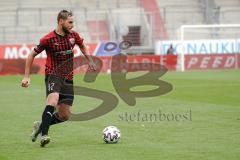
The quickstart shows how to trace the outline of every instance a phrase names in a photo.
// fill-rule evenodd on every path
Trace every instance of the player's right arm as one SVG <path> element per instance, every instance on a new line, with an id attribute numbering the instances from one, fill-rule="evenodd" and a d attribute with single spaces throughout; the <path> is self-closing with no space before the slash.
<path id="1" fill-rule="evenodd" d="M 39 45 L 38 45 L 33 49 L 35 50 L 32 50 L 28 57 L 27 56 L 25 67 L 25 72 L 24 77 L 21 84 L 23 88 L 24 87 L 28 87 L 30 84 L 30 73 L 34 58 L 35 58 L 35 56 L 42 52 L 42 51 L 46 49 L 46 40 L 47 39 L 44 38 L 40 39 L 40 41 Z"/>
<path id="2" fill-rule="evenodd" d="M 24 77 L 22 81 L 22 87 L 28 87 L 30 84 L 30 73 L 33 62 L 33 61 L 35 57 L 38 53 L 33 50 L 29 55 L 26 60 L 25 68 L 25 72 Z"/>

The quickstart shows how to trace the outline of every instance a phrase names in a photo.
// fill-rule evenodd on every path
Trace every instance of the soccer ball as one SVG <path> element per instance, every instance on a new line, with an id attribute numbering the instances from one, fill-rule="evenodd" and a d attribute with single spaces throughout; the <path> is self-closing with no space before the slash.
<path id="1" fill-rule="evenodd" d="M 105 128 L 104 127 L 103 134 L 103 138 L 104 142 L 109 143 L 117 143 L 121 136 L 120 130 L 116 127 L 114 126 L 109 126 Z"/>

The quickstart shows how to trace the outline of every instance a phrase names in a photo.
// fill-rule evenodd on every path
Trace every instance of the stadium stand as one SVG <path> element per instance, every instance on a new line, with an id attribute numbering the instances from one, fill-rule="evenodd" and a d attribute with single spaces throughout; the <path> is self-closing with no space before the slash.
<path id="1" fill-rule="evenodd" d="M 156 0 L 141 0 L 141 7 L 143 7 L 145 11 L 148 15 L 152 24 L 153 36 L 154 39 L 167 39 L 168 37 L 168 36 L 164 23 L 161 13 Z"/>
<path id="2" fill-rule="evenodd" d="M 207 6 L 206 0 L 173 0 L 169 1 L 161 0 L 107 0 L 103 1 L 97 0 L 71 0 L 67 1 L 63 0 L 44 0 L 40 1 L 36 0 L 1 0 L 0 3 L 1 6 L 0 11 L 0 43 L 38 43 L 37 40 L 50 30 L 54 29 L 56 20 L 56 15 L 60 9 L 72 9 L 75 15 L 76 25 L 75 29 L 81 33 L 85 38 L 87 42 L 112 41 L 121 40 L 123 39 L 135 41 L 134 45 L 151 45 L 155 39 L 178 39 L 178 28 L 184 24 L 228 23 L 240 23 L 240 0 L 208 0 L 215 5 Z M 213 21 L 209 21 L 205 11 L 210 8 L 213 14 L 218 14 Z M 192 36 L 198 36 L 196 33 Z M 207 32 L 205 36 L 209 36 Z"/>
<path id="3" fill-rule="evenodd" d="M 159 4 L 162 15 L 164 19 L 167 30 L 169 37 L 169 39 L 176 39 L 176 37 L 178 33 L 177 32 L 180 26 L 184 24 L 203 24 L 204 22 L 204 15 L 201 3 L 199 1 L 185 0 L 172 0 L 170 1 L 158 0 L 158 4 Z"/>

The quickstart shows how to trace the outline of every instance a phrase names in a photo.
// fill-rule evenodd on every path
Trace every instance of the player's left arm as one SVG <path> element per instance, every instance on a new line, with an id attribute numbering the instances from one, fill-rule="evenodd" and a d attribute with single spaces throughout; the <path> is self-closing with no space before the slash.
<path id="1" fill-rule="evenodd" d="M 96 69 L 97 71 L 97 68 L 94 62 L 89 53 L 89 49 L 87 45 L 82 41 L 84 41 L 76 31 L 75 33 L 76 43 L 79 47 L 81 51 L 88 61 L 89 63 L 89 68 L 95 71 Z"/>
<path id="2" fill-rule="evenodd" d="M 88 55 L 90 55 L 89 52 L 89 47 L 84 43 L 83 43 L 79 46 L 81 51 L 86 58 L 89 62 L 89 65 L 90 69 L 95 70 L 97 69 L 95 64 L 91 56 Z"/>

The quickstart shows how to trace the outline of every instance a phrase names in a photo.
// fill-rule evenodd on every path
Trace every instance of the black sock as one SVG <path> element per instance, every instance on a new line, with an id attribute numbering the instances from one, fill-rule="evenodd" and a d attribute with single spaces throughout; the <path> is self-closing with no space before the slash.
<path id="1" fill-rule="evenodd" d="M 42 115 L 42 122 L 40 128 L 41 126 L 41 128 L 42 135 L 48 135 L 48 132 L 51 121 L 53 116 L 54 110 L 54 106 L 48 105 L 47 105 Z"/>
<path id="2" fill-rule="evenodd" d="M 58 113 L 56 112 L 55 112 L 52 117 L 50 125 L 52 125 L 60 123 L 65 122 L 65 121 L 59 119 Z M 37 134 L 41 133 L 42 123 L 41 123 L 40 127 L 38 128 L 40 128 L 38 132 L 35 134 Z"/>
<path id="3" fill-rule="evenodd" d="M 52 117 L 52 119 L 50 125 L 52 125 L 64 122 L 65 121 L 60 120 L 59 117 L 58 112 L 55 112 Z"/>

